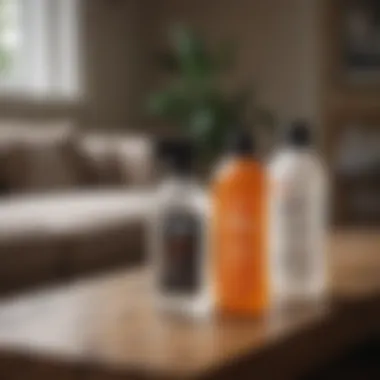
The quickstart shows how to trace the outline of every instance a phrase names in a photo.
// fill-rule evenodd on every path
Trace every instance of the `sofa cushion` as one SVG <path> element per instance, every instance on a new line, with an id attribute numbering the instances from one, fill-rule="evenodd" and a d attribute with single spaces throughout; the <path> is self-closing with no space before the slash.
<path id="1" fill-rule="evenodd" d="M 0 213 L 4 222 L 0 224 L 0 259 L 3 263 L 0 272 L 0 292 L 9 291 L 50 281 L 67 279 L 98 270 L 141 262 L 144 256 L 146 241 L 146 219 L 151 198 L 149 192 L 104 191 L 80 192 L 62 195 L 15 197 L 8 201 L 0 202 Z"/>
<path id="2" fill-rule="evenodd" d="M 61 190 L 74 188 L 79 182 L 79 175 L 74 164 L 74 158 L 72 155 L 71 140 L 65 141 L 58 141 L 38 142 L 32 145 L 26 146 L 26 154 L 28 158 L 27 174 L 26 176 L 27 180 L 24 187 L 25 191 L 42 191 L 58 189 Z"/>
<path id="3" fill-rule="evenodd" d="M 82 184 L 87 187 L 107 187 L 121 185 L 127 185 L 128 181 L 124 174 L 122 167 L 123 167 L 123 163 L 116 151 L 115 147 L 113 145 L 109 145 L 106 141 L 100 141 L 95 144 L 90 143 L 82 147 L 84 153 L 83 155 L 84 161 L 82 161 L 81 172 Z"/>
<path id="4" fill-rule="evenodd" d="M 0 273 L 0 291 L 2 294 L 14 291 L 14 290 L 41 284 L 48 282 L 56 281 L 60 274 L 60 270 L 61 260 L 65 246 L 58 237 L 46 236 L 39 235 L 34 236 L 30 234 L 16 239 L 10 239 L 0 240 L 0 256 L 1 260 Z"/>
<path id="5" fill-rule="evenodd" d="M 67 123 L 13 123 L 14 124 L 0 124 L 0 196 L 19 192 L 30 193 L 48 192 L 52 190 L 66 190 L 76 188 L 108 188 L 118 186 L 138 187 L 151 185 L 153 180 L 152 155 L 152 144 L 148 137 L 131 134 L 119 133 L 92 132 L 75 130 Z"/>
<path id="6" fill-rule="evenodd" d="M 15 193 L 19 193 L 24 191 L 28 188 L 28 184 L 30 180 L 31 171 L 30 164 L 30 159 L 31 159 L 28 147 L 25 143 L 20 142 L 16 142 L 13 147 L 6 152 L 4 152 L 4 156 L 3 158 L 5 165 L 3 168 L 3 175 L 4 183 L 8 191 L 8 195 Z"/>
<path id="7" fill-rule="evenodd" d="M 13 123 L 12 128 L 0 125 L 0 149 L 7 168 L 6 173 L 3 172 L 2 180 L 8 188 L 15 192 L 45 191 L 55 189 L 66 189 L 75 186 L 78 182 L 78 173 L 76 169 L 74 152 L 75 150 L 75 133 L 73 128 L 67 123 L 24 124 L 18 123 Z"/>
<path id="8" fill-rule="evenodd" d="M 123 134 L 114 134 L 96 133 L 94 132 L 83 135 L 81 141 L 81 149 L 88 158 L 90 164 L 87 168 L 87 173 L 90 183 L 102 182 L 103 185 L 108 185 L 123 184 L 131 187 L 136 186 L 143 186 L 152 184 L 152 145 L 149 138 L 143 136 Z"/>
<path id="9" fill-rule="evenodd" d="M 107 225 L 117 224 L 134 220 L 141 220 L 149 210 L 149 204 L 151 196 L 149 191 L 130 191 L 110 189 L 94 191 L 81 191 L 62 194 L 36 195 L 14 197 L 0 202 L 0 214 L 5 222 L 0 224 L 0 241 L 8 237 L 12 239 L 27 235 L 37 236 L 56 235 L 70 235 L 79 233 L 83 230 L 94 229 Z"/>
<path id="10" fill-rule="evenodd" d="M 151 186 L 155 180 L 154 176 L 155 174 L 154 168 L 153 145 L 150 139 L 145 136 L 130 136 L 118 140 L 118 151 L 121 158 L 124 163 L 125 177 L 128 177 L 130 183 L 137 186 Z"/>

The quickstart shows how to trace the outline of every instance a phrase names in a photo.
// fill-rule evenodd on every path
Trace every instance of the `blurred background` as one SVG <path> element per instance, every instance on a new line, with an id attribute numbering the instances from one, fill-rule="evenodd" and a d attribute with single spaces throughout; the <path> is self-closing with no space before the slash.
<path id="1" fill-rule="evenodd" d="M 262 159 L 268 158 L 290 122 L 296 119 L 304 119 L 313 126 L 317 146 L 324 158 L 332 175 L 332 200 L 330 210 L 334 226 L 372 226 L 380 223 L 380 134 L 378 126 L 380 122 L 380 7 L 376 1 L 261 0 L 158 1 L 136 0 L 0 0 L 0 210 L 3 220 L 3 245 L 13 269 L 4 273 L 4 287 L 12 288 L 20 282 L 38 281 L 54 268 L 54 276 L 64 276 L 93 267 L 100 268 L 124 259 L 125 244 L 134 247 L 140 218 L 146 213 L 144 195 L 152 188 L 159 177 L 154 152 L 155 141 L 162 136 L 186 134 L 192 137 L 200 149 L 204 176 L 221 154 L 225 139 L 231 129 L 239 123 L 246 123 L 258 137 Z M 15 251 L 28 251 L 33 248 L 41 257 L 40 262 L 32 261 L 36 274 L 12 262 Z M 50 254 L 47 262 L 43 252 L 53 250 L 58 258 L 63 248 L 81 252 L 70 255 L 74 264 L 60 261 L 59 268 Z M 118 242 L 113 236 L 124 232 L 127 224 L 131 237 L 114 247 L 114 255 L 110 254 L 109 241 Z M 92 242 L 94 229 L 103 232 L 96 235 L 101 242 Z M 99 251 L 99 257 L 88 254 L 95 246 Z"/>
<path id="2" fill-rule="evenodd" d="M 80 178 L 81 185 L 112 185 L 125 183 L 126 177 L 134 177 L 137 169 L 120 167 L 118 157 L 105 151 L 113 145 L 112 136 L 130 135 L 120 153 L 130 157 L 131 164 L 145 155 L 133 142 L 138 141 L 143 146 L 142 136 L 154 137 L 189 130 L 215 158 L 220 150 L 226 128 L 244 117 L 260 136 L 262 150 L 268 153 L 284 127 L 294 119 L 307 119 L 315 128 L 319 145 L 335 176 L 334 220 L 340 224 L 379 223 L 380 207 L 376 194 L 378 190 L 380 137 L 377 128 L 380 87 L 380 9 L 374 0 L 342 1 L 291 0 L 286 3 L 278 0 L 260 1 L 194 1 L 72 0 L 0 0 L 0 143 L 17 138 L 11 135 L 30 134 L 29 139 L 39 140 L 38 131 L 46 139 L 59 140 L 57 134 L 72 138 L 75 130 L 75 140 L 91 151 L 102 151 L 104 161 L 91 171 L 91 162 L 84 163 L 86 175 L 64 162 L 59 170 L 48 169 L 28 159 L 30 178 L 9 172 L 0 182 L 0 191 L 5 195 L 31 188 L 49 190 L 53 187 L 70 187 Z M 16 144 L 10 166 L 21 166 L 20 144 Z M 167 88 L 172 86 L 153 101 L 148 100 L 157 89 Z M 189 109 L 189 97 L 194 96 L 194 87 L 197 106 Z M 81 154 L 71 143 L 71 156 Z M 181 103 L 183 92 L 188 102 Z M 58 178 L 43 178 L 50 175 Z"/>

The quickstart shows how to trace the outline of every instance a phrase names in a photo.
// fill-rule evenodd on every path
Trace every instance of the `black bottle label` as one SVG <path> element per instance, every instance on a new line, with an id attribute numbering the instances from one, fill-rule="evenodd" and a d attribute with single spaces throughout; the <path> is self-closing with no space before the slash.
<path id="1" fill-rule="evenodd" d="M 174 212 L 166 216 L 163 221 L 163 255 L 161 284 L 163 291 L 173 293 L 190 295 L 196 293 L 200 285 L 201 251 L 200 240 L 201 228 L 199 219 L 193 215 L 181 212 Z"/>

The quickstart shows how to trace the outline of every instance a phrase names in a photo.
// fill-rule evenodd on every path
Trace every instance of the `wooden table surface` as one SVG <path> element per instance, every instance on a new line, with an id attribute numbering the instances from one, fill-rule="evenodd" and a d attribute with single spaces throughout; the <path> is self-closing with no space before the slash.
<path id="1" fill-rule="evenodd" d="M 0 379 L 92 379 L 100 380 L 132 378 L 237 378 L 244 375 L 248 378 L 279 379 L 293 378 L 333 358 L 348 348 L 380 332 L 380 233 L 376 231 L 348 231 L 333 233 L 329 245 L 331 264 L 331 289 L 329 299 L 324 305 L 305 305 L 272 312 L 260 319 L 230 319 L 215 317 L 211 320 L 195 321 L 169 318 L 154 311 L 147 270 L 122 272 L 76 283 L 69 286 L 51 289 L 2 301 L 0 305 Z"/>

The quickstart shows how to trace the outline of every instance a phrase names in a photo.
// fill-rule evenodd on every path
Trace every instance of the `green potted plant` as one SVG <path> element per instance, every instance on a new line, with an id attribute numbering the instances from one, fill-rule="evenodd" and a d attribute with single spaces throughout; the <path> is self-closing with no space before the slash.
<path id="1" fill-rule="evenodd" d="M 273 126 L 274 121 L 271 113 L 255 105 L 252 88 L 248 86 L 234 91 L 228 91 L 223 81 L 234 66 L 236 54 L 236 46 L 230 43 L 222 42 L 213 49 L 209 48 L 204 40 L 191 29 L 180 27 L 173 30 L 171 34 L 172 50 L 160 55 L 159 64 L 169 75 L 169 81 L 165 88 L 151 95 L 148 103 L 150 112 L 168 122 L 177 124 L 182 130 L 185 135 L 193 139 L 201 157 L 206 160 L 214 159 L 221 151 L 227 137 L 233 128 L 243 123 L 253 128 Z"/>

